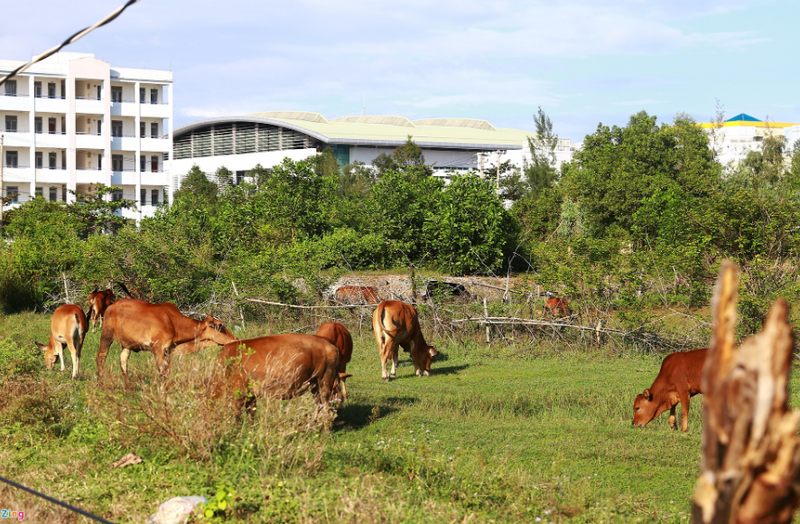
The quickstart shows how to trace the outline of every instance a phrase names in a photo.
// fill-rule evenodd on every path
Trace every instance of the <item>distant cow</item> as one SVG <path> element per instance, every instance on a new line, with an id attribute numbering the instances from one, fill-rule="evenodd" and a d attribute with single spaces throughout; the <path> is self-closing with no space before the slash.
<path id="1" fill-rule="evenodd" d="M 340 354 L 338 370 L 338 377 L 339 385 L 342 395 L 342 400 L 347 400 L 346 379 L 352 375 L 346 374 L 346 367 L 351 358 L 353 349 L 353 341 L 349 332 L 342 324 L 330 322 L 326 322 L 321 325 L 315 336 L 324 338 L 332 343 L 338 349 Z"/>
<path id="2" fill-rule="evenodd" d="M 221 321 L 209 315 L 202 321 L 183 316 L 176 306 L 170 303 L 153 304 L 134 299 L 119 299 L 107 309 L 101 335 L 100 344 L 96 359 L 98 376 L 100 380 L 110 345 L 116 338 L 122 347 L 120 355 L 120 364 L 127 385 L 128 382 L 127 362 L 131 352 L 148 351 L 153 353 L 159 371 L 163 376 L 168 370 L 170 356 L 175 348 L 191 346 L 198 350 L 208 344 L 222 345 L 237 339 L 224 327 Z"/>
<path id="3" fill-rule="evenodd" d="M 676 429 L 676 420 L 675 413 L 677 404 L 681 403 L 682 415 L 682 424 L 681 428 L 684 433 L 688 430 L 688 415 L 691 396 L 701 393 L 701 382 L 703 369 L 708 349 L 699 349 L 693 351 L 669 354 L 664 360 L 658 375 L 651 387 L 635 398 L 633 425 L 637 427 L 643 427 L 666 410 L 670 410 L 669 424 L 671 428 Z"/>
<path id="4" fill-rule="evenodd" d="M 92 328 L 93 334 L 96 330 L 96 324 L 99 320 L 100 328 L 102 328 L 103 317 L 107 308 L 115 301 L 115 297 L 113 289 L 113 283 L 110 283 L 108 290 L 99 291 L 96 286 L 94 290 L 88 297 L 89 309 L 87 316 Z M 124 284 L 120 282 L 116 282 L 127 296 L 132 298 L 130 293 Z"/>
<path id="5" fill-rule="evenodd" d="M 60 306 L 55 310 L 51 320 L 50 338 L 48 344 L 35 343 L 44 353 L 45 365 L 48 370 L 52 370 L 56 362 L 60 358 L 62 372 L 65 368 L 63 350 L 65 344 L 70 350 L 73 365 L 72 378 L 77 377 L 82 347 L 88 327 L 86 316 L 78 305 L 71 304 Z"/>
<path id="6" fill-rule="evenodd" d="M 553 297 L 546 300 L 544 304 L 544 313 L 554 317 L 568 317 L 572 315 L 572 313 L 568 303 L 565 299 L 557 297 Z"/>
<path id="7" fill-rule="evenodd" d="M 456 297 L 466 299 L 471 298 L 471 295 L 463 284 L 438 280 L 431 280 L 426 285 L 425 292 L 425 296 L 429 298 L 436 297 Z"/>
<path id="8" fill-rule="evenodd" d="M 398 358 L 398 346 L 411 353 L 416 376 L 429 376 L 432 359 L 440 353 L 433 347 L 427 344 L 421 332 L 417 312 L 411 305 L 397 301 L 382 301 L 373 313 L 373 328 L 378 346 L 381 359 L 383 380 L 388 380 L 395 377 Z M 387 372 L 387 363 L 391 358 L 392 364 L 391 374 Z"/>
<path id="9" fill-rule="evenodd" d="M 250 339 L 238 340 L 224 345 L 219 356 L 220 371 L 216 380 L 216 397 L 231 396 L 237 416 L 241 415 L 242 408 L 246 406 L 251 413 L 258 397 L 270 397 L 282 399 L 292 399 L 310 390 L 319 404 L 326 406 L 336 398 L 336 388 L 340 354 L 337 348 L 325 339 L 313 335 L 295 334 L 282 334 Z"/>
<path id="10" fill-rule="evenodd" d="M 370 286 L 339 286 L 334 292 L 334 299 L 335 301 L 347 304 L 376 304 L 380 301 L 378 297 L 378 291 L 376 287 Z"/>

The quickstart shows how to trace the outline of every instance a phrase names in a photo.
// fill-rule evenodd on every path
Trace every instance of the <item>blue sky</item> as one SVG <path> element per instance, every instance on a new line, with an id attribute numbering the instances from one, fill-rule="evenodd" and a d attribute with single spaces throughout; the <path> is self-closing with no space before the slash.
<path id="1" fill-rule="evenodd" d="M 327 117 L 361 114 L 364 95 L 367 114 L 394 114 L 410 118 L 453 117 L 485 119 L 497 126 L 534 129 L 532 115 L 541 104 L 559 135 L 579 142 L 599 124 L 624 126 L 631 114 L 643 110 L 669 122 L 678 111 L 688 113 L 699 121 L 709 121 L 715 113 L 715 99 L 721 102 L 729 118 L 741 112 L 778 122 L 800 122 L 795 26 L 800 17 L 800 6 L 787 0 L 602 0 L 489 2 L 474 0 L 339 1 L 299 0 L 292 2 L 229 0 L 141 0 L 111 24 L 94 32 L 66 50 L 92 53 L 115 66 L 172 69 L 175 80 L 175 121 L 177 127 L 204 117 L 283 109 L 316 111 Z M 121 5 L 123 0 L 41 0 L 9 3 L 3 7 L 4 28 L 0 34 L 1 58 L 24 60 L 43 51 Z"/>

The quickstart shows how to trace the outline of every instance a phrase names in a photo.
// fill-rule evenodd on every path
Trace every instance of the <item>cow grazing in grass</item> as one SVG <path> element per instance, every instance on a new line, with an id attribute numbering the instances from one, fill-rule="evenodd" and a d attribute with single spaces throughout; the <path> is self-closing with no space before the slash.
<path id="1" fill-rule="evenodd" d="M 170 355 L 177 346 L 199 348 L 210 344 L 223 345 L 236 339 L 224 326 L 221 321 L 209 315 L 202 321 L 183 316 L 176 306 L 170 303 L 153 304 L 134 299 L 119 299 L 107 309 L 102 329 L 100 344 L 96 359 L 99 380 L 101 375 L 110 345 L 116 339 L 121 344 L 120 364 L 127 385 L 128 382 L 127 362 L 131 352 L 148 351 L 153 353 L 159 371 L 163 376 L 168 371 Z"/>
<path id="2" fill-rule="evenodd" d="M 336 346 L 340 354 L 338 370 L 338 376 L 339 386 L 342 396 L 342 400 L 347 400 L 346 379 L 352 375 L 346 374 L 346 367 L 351 358 L 353 349 L 353 341 L 349 332 L 342 324 L 330 322 L 325 322 L 320 327 L 315 336 L 324 338 Z"/>
<path id="3" fill-rule="evenodd" d="M 339 286 L 334 292 L 334 300 L 341 303 L 350 304 L 377 304 L 379 301 L 377 288 L 372 286 Z"/>
<path id="4" fill-rule="evenodd" d="M 373 313 L 373 328 L 378 346 L 381 359 L 383 380 L 388 380 L 395 377 L 398 358 L 398 347 L 402 346 L 405 351 L 410 352 L 417 376 L 430 376 L 430 368 L 432 359 L 439 354 L 435 348 L 427 344 L 421 332 L 417 312 L 411 305 L 397 301 L 382 301 Z M 386 372 L 388 360 L 392 361 L 391 373 Z"/>
<path id="5" fill-rule="evenodd" d="M 62 372 L 65 368 L 63 350 L 65 344 L 70 350 L 73 365 L 72 378 L 77 377 L 82 347 L 88 327 L 86 316 L 79 306 L 72 304 L 59 306 L 54 312 L 51 321 L 50 337 L 48 344 L 35 343 L 44 353 L 45 365 L 48 370 L 52 370 L 56 362 L 60 358 Z"/>
<path id="6" fill-rule="evenodd" d="M 216 398 L 226 396 L 232 399 L 237 416 L 241 415 L 242 410 L 246 405 L 251 415 L 257 398 L 266 397 L 285 399 L 294 398 L 310 390 L 318 403 L 327 407 L 331 401 L 337 400 L 337 382 L 340 354 L 338 348 L 325 339 L 314 335 L 294 334 L 281 334 L 231 342 L 223 346 L 219 356 L 219 369 L 216 381 Z"/>
<path id="7" fill-rule="evenodd" d="M 671 428 L 676 429 L 676 420 L 675 413 L 677 404 L 681 403 L 682 417 L 682 423 L 681 428 L 684 433 L 688 430 L 688 417 L 690 400 L 691 396 L 701 393 L 701 382 L 703 369 L 708 349 L 699 349 L 693 351 L 669 354 L 664 360 L 658 375 L 651 387 L 635 398 L 633 425 L 637 427 L 643 427 L 666 410 L 670 410 L 669 424 Z"/>
<path id="8" fill-rule="evenodd" d="M 567 301 L 565 299 L 558 297 L 553 297 L 546 300 L 544 304 L 544 313 L 556 318 L 559 317 L 568 317 L 572 315 L 572 312 Z"/>

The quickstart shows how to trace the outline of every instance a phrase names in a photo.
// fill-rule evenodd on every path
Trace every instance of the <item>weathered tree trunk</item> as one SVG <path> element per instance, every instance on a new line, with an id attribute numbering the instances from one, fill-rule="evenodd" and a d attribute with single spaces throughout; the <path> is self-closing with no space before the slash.
<path id="1" fill-rule="evenodd" d="M 725 262 L 717 282 L 713 304 L 713 332 L 703 376 L 704 410 L 703 457 L 702 472 L 695 489 L 693 508 L 694 523 L 713 524 L 789 523 L 800 499 L 800 443 L 797 433 L 800 411 L 791 412 L 788 407 L 788 379 L 794 337 L 788 321 L 788 306 L 782 298 L 774 303 L 761 332 L 745 339 L 740 347 L 735 347 L 736 307 L 740 273 L 732 262 Z"/>

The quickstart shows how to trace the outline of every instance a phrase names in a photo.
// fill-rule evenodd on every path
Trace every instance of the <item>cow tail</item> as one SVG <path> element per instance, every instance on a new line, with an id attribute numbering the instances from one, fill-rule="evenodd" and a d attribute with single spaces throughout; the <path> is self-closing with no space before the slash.
<path id="1" fill-rule="evenodd" d="M 384 324 L 385 315 L 386 309 L 385 307 L 381 308 L 380 319 L 379 324 L 382 331 L 392 337 L 396 336 L 398 332 L 398 329 L 393 330 L 387 329 Z M 400 327 L 397 323 L 393 321 L 394 325 Z"/>
<path id="2" fill-rule="evenodd" d="M 124 283 L 116 281 L 115 282 L 121 289 L 129 298 L 134 298 L 131 294 L 127 288 Z"/>

